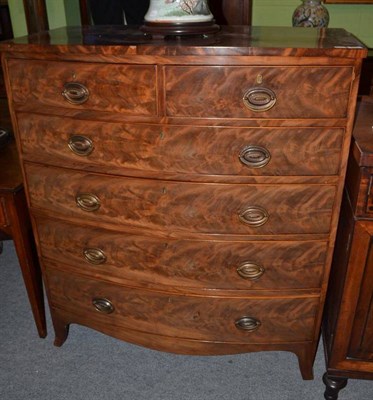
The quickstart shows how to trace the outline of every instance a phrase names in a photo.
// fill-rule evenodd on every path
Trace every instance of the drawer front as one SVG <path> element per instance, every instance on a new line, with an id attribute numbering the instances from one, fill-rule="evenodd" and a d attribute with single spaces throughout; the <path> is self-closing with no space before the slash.
<path id="1" fill-rule="evenodd" d="M 223 175 L 334 175 L 339 173 L 340 154 L 343 137 L 343 129 L 289 128 L 229 128 L 172 126 L 92 122 L 58 117 L 45 117 L 29 114 L 18 114 L 18 121 L 24 158 L 59 166 L 67 165 L 77 168 L 118 168 L 118 173 L 122 173 L 121 168 L 144 171 L 165 171 L 172 173 Z"/>
<path id="2" fill-rule="evenodd" d="M 100 277 L 131 282 L 140 282 L 144 285 L 199 288 L 242 290 L 255 289 L 296 289 L 319 288 L 323 274 L 327 243 L 320 241 L 302 241 L 264 242 L 188 240 L 166 239 L 119 233 L 101 229 L 86 228 L 50 220 L 39 219 L 37 223 L 41 254 L 43 258 L 57 262 L 61 260 L 78 271 Z"/>
<path id="3" fill-rule="evenodd" d="M 65 217 L 81 218 L 96 223 L 107 223 L 112 225 L 129 226 L 151 229 L 161 229 L 208 233 L 243 234 L 329 233 L 330 223 L 335 194 L 335 187 L 326 185 L 251 185 L 207 184 L 113 177 L 77 172 L 56 168 L 39 166 L 30 164 L 25 168 L 32 207 Z"/>
<path id="4" fill-rule="evenodd" d="M 100 111 L 117 112 L 134 115 L 155 115 L 157 111 L 156 70 L 154 66 L 104 64 L 23 60 L 10 60 L 8 62 L 13 100 L 15 103 L 33 105 L 40 107 L 47 106 Z"/>
<path id="5" fill-rule="evenodd" d="M 263 298 L 259 299 L 247 297 L 232 298 L 228 297 L 207 297 L 180 295 L 165 292 L 147 291 L 103 282 L 60 271 L 47 268 L 46 276 L 49 288 L 51 305 L 75 314 L 84 314 L 89 320 L 114 325 L 121 329 L 128 329 L 168 336 L 201 340 L 260 343 L 302 341 L 312 340 L 316 313 L 319 301 L 318 297 L 288 298 Z M 243 326 L 253 330 L 243 330 Z"/>
<path id="6" fill-rule="evenodd" d="M 338 117 L 343 118 L 347 116 L 347 108 L 353 69 L 349 67 L 303 67 L 297 66 L 247 67 L 203 66 L 199 67 L 177 66 L 165 67 L 166 97 L 166 111 L 168 116 L 183 116 L 229 118 L 323 118 Z"/>

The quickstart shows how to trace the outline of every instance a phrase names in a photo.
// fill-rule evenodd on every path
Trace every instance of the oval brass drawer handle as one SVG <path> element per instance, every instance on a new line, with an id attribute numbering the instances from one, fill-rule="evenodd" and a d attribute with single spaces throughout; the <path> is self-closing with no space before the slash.
<path id="1" fill-rule="evenodd" d="M 78 82 L 66 82 L 63 87 L 62 95 L 70 104 L 79 105 L 84 103 L 88 100 L 89 96 L 89 92 L 88 88 L 84 85 Z"/>
<path id="2" fill-rule="evenodd" d="M 252 145 L 248 145 L 242 149 L 239 155 L 239 159 L 243 164 L 252 168 L 262 168 L 268 164 L 271 158 L 270 152 L 265 148 L 261 146 Z"/>
<path id="3" fill-rule="evenodd" d="M 257 263 L 247 261 L 239 266 L 237 269 L 237 272 L 239 276 L 245 279 L 251 280 L 253 281 L 259 279 L 265 273 L 265 269 L 261 265 L 255 264 Z"/>
<path id="4" fill-rule="evenodd" d="M 109 314 L 113 312 L 114 312 L 115 309 L 111 301 L 105 298 L 93 298 L 92 301 L 92 303 L 97 311 L 98 311 L 105 314 Z"/>
<path id="5" fill-rule="evenodd" d="M 81 156 L 87 156 L 92 153 L 94 147 L 93 143 L 91 139 L 85 136 L 79 135 L 74 135 L 69 138 L 68 145 L 69 149 L 75 154 Z"/>
<path id="6" fill-rule="evenodd" d="M 86 260 L 90 263 L 96 265 L 104 264 L 107 260 L 106 253 L 105 255 L 104 251 L 98 248 L 87 248 L 83 250 L 83 254 Z"/>
<path id="7" fill-rule="evenodd" d="M 101 203 L 99 199 L 96 195 L 89 193 L 81 193 L 76 196 L 76 203 L 79 208 L 85 211 L 91 212 L 95 211 L 99 209 L 101 205 Z"/>
<path id="8" fill-rule="evenodd" d="M 247 91 L 244 95 L 243 100 L 244 105 L 252 111 L 257 112 L 261 112 L 266 111 L 270 109 L 275 105 L 277 100 L 276 95 L 273 90 L 263 87 L 253 87 Z"/>
<path id="9" fill-rule="evenodd" d="M 238 329 L 246 331 L 252 332 L 256 330 L 261 326 L 261 322 L 255 318 L 251 317 L 245 316 L 235 321 L 235 325 Z"/>
<path id="10" fill-rule="evenodd" d="M 262 207 L 258 206 L 250 206 L 246 208 L 246 209 L 239 213 L 239 217 L 242 222 L 253 227 L 259 227 L 263 225 L 268 221 L 269 217 L 267 210 Z"/>

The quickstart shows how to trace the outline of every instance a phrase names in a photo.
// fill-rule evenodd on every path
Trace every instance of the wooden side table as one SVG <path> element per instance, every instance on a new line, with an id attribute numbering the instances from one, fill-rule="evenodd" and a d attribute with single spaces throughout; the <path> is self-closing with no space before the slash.
<path id="1" fill-rule="evenodd" d="M 23 185 L 23 181 L 18 158 L 15 142 L 13 140 L 0 150 L 0 240 L 12 239 L 14 242 L 25 285 L 37 328 L 40 337 L 43 338 L 47 335 L 46 327 L 44 301 L 41 272 L 37 257 L 25 195 Z"/>

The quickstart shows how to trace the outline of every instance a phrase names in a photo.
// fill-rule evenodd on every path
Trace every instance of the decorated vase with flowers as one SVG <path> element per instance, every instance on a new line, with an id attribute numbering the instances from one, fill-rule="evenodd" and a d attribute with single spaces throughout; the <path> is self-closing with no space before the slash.
<path id="1" fill-rule="evenodd" d="M 301 5 L 298 6 L 295 10 L 292 17 L 292 23 L 294 27 L 317 27 L 321 28 L 323 27 L 327 27 L 329 23 L 329 14 L 327 8 L 322 4 L 321 0 L 303 0 Z"/>

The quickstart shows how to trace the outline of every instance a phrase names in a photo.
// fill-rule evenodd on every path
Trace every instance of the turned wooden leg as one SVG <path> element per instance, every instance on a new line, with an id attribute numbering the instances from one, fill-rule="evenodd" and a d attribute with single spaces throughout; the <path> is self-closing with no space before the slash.
<path id="1" fill-rule="evenodd" d="M 69 330 L 69 324 L 64 321 L 57 316 L 51 309 L 51 313 L 53 325 L 55 333 L 55 337 L 54 344 L 57 347 L 61 347 L 66 340 L 68 336 Z"/>
<path id="2" fill-rule="evenodd" d="M 326 389 L 324 393 L 324 398 L 327 400 L 337 400 L 338 398 L 339 391 L 345 387 L 346 387 L 347 383 L 347 378 L 335 378 L 337 377 L 330 378 L 326 372 L 323 376 L 323 381 L 326 386 Z"/>

